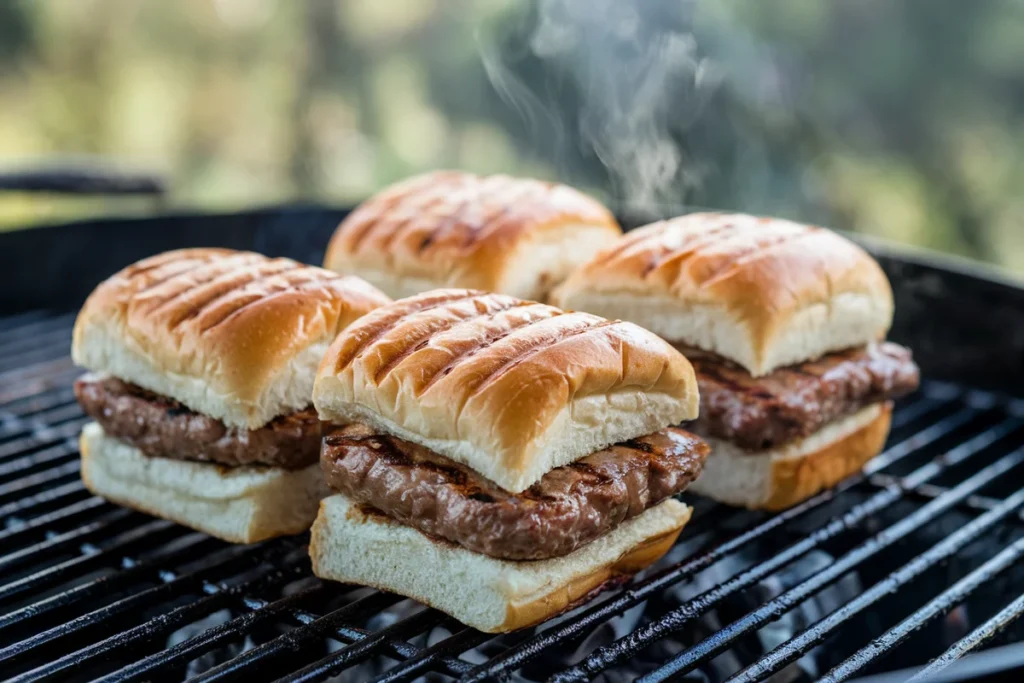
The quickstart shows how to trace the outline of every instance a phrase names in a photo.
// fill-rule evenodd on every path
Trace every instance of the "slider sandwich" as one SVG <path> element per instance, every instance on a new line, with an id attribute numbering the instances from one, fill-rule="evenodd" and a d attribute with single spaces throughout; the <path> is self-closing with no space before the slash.
<path id="1" fill-rule="evenodd" d="M 89 491 L 120 504 L 163 517 L 232 542 L 248 543 L 309 528 L 326 488 L 319 468 L 320 424 L 310 404 L 316 368 L 338 332 L 369 311 L 390 301 L 365 281 L 291 261 L 223 249 L 188 249 L 164 253 L 131 265 L 100 284 L 88 298 L 75 323 L 72 350 L 74 361 L 92 372 L 75 382 L 76 397 L 93 421 L 85 426 L 80 439 L 82 478 Z"/>
<path id="2" fill-rule="evenodd" d="M 700 439 L 671 425 L 696 417 L 699 401 L 692 366 L 674 348 L 638 326 L 501 295 L 464 290 L 440 290 L 394 302 L 369 314 L 341 334 L 325 356 L 314 386 L 314 403 L 321 418 L 338 426 L 324 440 L 321 462 L 333 496 L 323 499 L 309 545 L 316 576 L 375 587 L 417 599 L 485 632 L 505 632 L 538 623 L 570 607 L 598 589 L 649 566 L 668 550 L 689 518 L 692 509 L 672 497 L 699 474 L 707 449 Z"/>
<path id="3" fill-rule="evenodd" d="M 418 176 L 392 186 L 364 202 L 340 224 L 327 249 L 324 267 L 340 272 L 359 275 L 395 299 L 444 287 L 472 288 L 508 294 L 529 300 L 544 300 L 550 290 L 578 266 L 621 237 L 621 230 L 611 213 L 597 201 L 566 185 L 499 175 L 484 177 L 457 171 L 440 171 Z"/>
<path id="4" fill-rule="evenodd" d="M 889 282 L 878 264 L 859 247 L 834 232 L 781 220 L 736 214 L 703 213 L 685 216 L 637 229 L 574 273 L 552 296 L 558 306 L 630 320 L 660 335 L 686 354 L 696 368 L 701 400 L 700 417 L 688 427 L 706 439 L 713 449 L 702 476 L 691 490 L 730 504 L 772 510 L 790 507 L 858 470 L 883 447 L 889 428 L 892 399 L 916 390 L 920 376 L 908 349 L 884 341 L 893 317 L 893 299 Z"/>

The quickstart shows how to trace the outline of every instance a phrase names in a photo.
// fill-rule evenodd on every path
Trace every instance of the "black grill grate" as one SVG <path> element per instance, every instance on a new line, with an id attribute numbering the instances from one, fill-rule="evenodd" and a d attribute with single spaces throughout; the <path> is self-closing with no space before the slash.
<path id="1" fill-rule="evenodd" d="M 37 313 L 0 319 L 0 670 L 11 680 L 272 680 L 314 681 L 348 673 L 351 680 L 399 681 L 424 676 L 480 681 L 498 678 L 588 680 L 603 674 L 609 680 L 665 681 L 698 669 L 713 679 L 760 681 L 789 666 L 796 677 L 836 681 L 936 658 L 929 674 L 1001 638 L 1021 639 L 1019 619 L 1024 610 L 1024 490 L 1024 407 L 1018 402 L 946 384 L 926 383 L 922 391 L 898 407 L 888 449 L 862 474 L 778 516 L 739 511 L 702 502 L 676 550 L 650 573 L 540 630 L 495 637 L 463 627 L 438 612 L 374 590 L 322 583 L 310 576 L 303 538 L 287 538 L 247 547 L 233 546 L 91 497 L 78 479 L 77 434 L 84 422 L 69 386 L 77 373 L 68 356 L 72 316 Z M 852 576 L 860 583 L 854 594 L 773 640 L 756 636 Z M 762 595 L 761 588 L 816 553 L 829 561 L 791 576 L 771 594 Z M 726 574 L 705 590 L 671 601 L 664 597 L 725 566 Z M 605 628 L 642 604 L 651 605 L 622 632 Z"/>

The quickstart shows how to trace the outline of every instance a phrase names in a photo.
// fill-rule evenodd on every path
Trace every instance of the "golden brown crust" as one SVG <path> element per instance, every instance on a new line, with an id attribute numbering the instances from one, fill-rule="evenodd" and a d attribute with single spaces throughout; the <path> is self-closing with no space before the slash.
<path id="1" fill-rule="evenodd" d="M 720 213 L 697 213 L 660 222 L 635 230 L 573 273 L 552 296 L 556 305 L 614 315 L 593 302 L 619 296 L 662 301 L 666 307 L 650 320 L 624 315 L 675 342 L 699 346 L 737 360 L 757 375 L 769 373 L 772 368 L 815 357 L 819 347 L 835 350 L 883 338 L 892 319 L 892 292 L 883 270 L 863 249 L 832 231 L 779 219 Z M 725 326 L 727 318 L 748 338 L 743 345 L 752 347 L 751 358 L 735 357 L 746 354 L 728 353 L 740 344 L 721 337 L 738 334 Z M 850 305 L 852 314 L 863 320 L 854 331 L 836 331 L 847 312 L 832 310 L 839 305 Z M 774 343 L 806 348 L 793 359 L 770 348 Z M 695 325 L 667 321 L 670 316 L 689 317 Z M 850 344 L 851 335 L 859 335 L 861 339 Z M 783 335 L 786 327 L 791 327 L 792 336 Z M 673 338 L 673 329 L 684 338 Z M 770 362 L 776 354 L 780 363 Z"/>
<path id="2" fill-rule="evenodd" d="M 475 627 L 491 633 L 504 633 L 539 624 L 577 606 L 605 587 L 611 587 L 654 564 L 673 546 L 692 514 L 692 508 L 686 508 L 673 528 L 642 541 L 615 559 L 589 572 L 572 577 L 569 581 L 551 588 L 543 595 L 527 602 L 515 602 L 515 586 L 506 587 L 514 594 L 505 597 L 505 620 L 494 628 L 475 623 Z M 351 576 L 333 576 L 325 564 L 329 565 L 329 545 L 321 548 L 321 538 L 329 543 L 332 534 L 325 510 L 326 500 L 321 502 L 321 508 L 312 529 L 309 548 L 314 574 L 322 578 L 351 581 Z M 351 508 L 345 516 L 361 524 L 370 516 L 386 524 L 397 524 L 385 516 L 364 508 Z M 394 591 L 395 587 L 385 580 L 376 581 L 362 576 L 356 583 L 385 591 Z M 406 588 L 401 593 L 428 606 L 447 611 L 424 593 L 416 594 Z M 444 540 L 428 539 L 445 547 L 450 545 Z M 527 561 L 524 565 L 536 564 Z"/>
<path id="3" fill-rule="evenodd" d="M 823 302 L 839 291 L 861 291 L 877 294 L 889 290 L 887 280 L 875 261 L 858 246 L 831 231 L 779 219 L 720 213 L 699 213 L 662 221 L 637 229 L 577 271 L 571 283 L 595 278 L 590 284 L 605 290 L 632 290 L 646 294 L 659 293 L 690 301 L 726 302 L 744 317 L 762 315 L 766 309 L 783 310 L 806 304 L 808 298 Z"/>
<path id="4" fill-rule="evenodd" d="M 801 458 L 781 459 L 774 463 L 772 474 L 771 495 L 761 508 L 771 511 L 778 511 L 791 507 L 836 484 L 859 470 L 882 450 L 888 435 L 891 421 L 892 404 L 886 403 L 877 418 L 860 429 L 814 453 Z"/>
<path id="5" fill-rule="evenodd" d="M 383 280 L 370 279 L 394 296 L 413 294 L 397 282 L 404 279 L 425 282 L 417 291 L 441 287 L 462 287 L 505 292 L 507 269 L 518 246 L 532 239 L 550 239 L 550 234 L 581 225 L 596 226 L 608 243 L 622 233 L 611 212 L 595 200 L 566 185 L 499 175 L 485 177 L 458 171 L 438 171 L 415 177 L 390 187 L 366 201 L 341 223 L 328 245 L 324 266 L 333 270 L 363 274 L 373 270 L 388 276 Z M 588 232 L 587 242 L 594 242 L 594 232 Z M 524 296 L 523 291 L 508 292 Z M 575 251 L 586 249 L 587 243 Z"/>
<path id="6" fill-rule="evenodd" d="M 240 402 L 256 402 L 273 377 L 300 352 L 312 344 L 330 342 L 339 330 L 390 299 L 362 280 L 285 259 L 272 259 L 258 254 L 221 249 L 186 249 L 160 254 L 127 267 L 100 284 L 88 298 L 75 323 L 73 350 L 76 360 L 93 370 L 114 372 L 111 368 L 95 366 L 126 350 L 150 366 L 153 372 L 190 378 L 207 384 L 214 393 L 228 395 Z M 144 378 L 125 378 L 157 392 L 166 387 L 148 386 Z M 204 406 L 191 405 L 187 396 L 174 396 L 190 407 L 202 411 Z"/>
<path id="7" fill-rule="evenodd" d="M 671 418 L 629 436 L 610 435 L 611 440 L 546 468 L 537 475 L 609 444 L 656 430 L 696 414 L 696 381 L 690 363 L 667 343 L 637 326 L 584 313 L 573 313 L 503 295 L 461 290 L 439 290 L 384 306 L 347 329 L 328 350 L 318 374 L 313 400 L 323 419 L 334 419 L 338 404 L 362 406 L 365 417 L 386 430 L 389 423 L 405 429 L 395 435 L 420 443 L 473 468 L 510 490 L 519 491 L 533 481 L 517 488 L 497 478 L 502 472 L 487 471 L 487 463 L 506 473 L 529 470 L 556 420 L 591 420 L 597 430 L 604 417 L 618 416 L 627 421 L 657 412 L 658 404 Z M 586 418 L 578 402 L 589 397 L 602 403 L 593 410 L 611 411 Z M 481 451 L 483 463 L 466 454 Z"/>
<path id="8" fill-rule="evenodd" d="M 193 498 L 169 489 L 156 489 L 149 485 L 131 481 L 115 482 L 109 478 L 117 473 L 106 473 L 94 479 L 93 473 L 104 470 L 95 461 L 103 458 L 103 453 L 93 453 L 84 431 L 79 438 L 82 483 L 88 491 L 118 505 L 191 528 L 231 543 L 250 544 L 281 536 L 299 534 L 309 529 L 319 506 L 316 501 L 326 493 L 308 483 L 317 479 L 318 471 L 307 470 L 281 473 L 290 480 L 234 500 L 217 500 L 203 499 L 199 491 Z M 183 463 L 181 467 L 204 468 L 225 472 L 232 470 L 212 463 Z M 122 489 L 120 494 L 114 492 L 114 488 Z"/>
<path id="9" fill-rule="evenodd" d="M 529 603 L 509 605 L 506 620 L 495 632 L 509 632 L 535 625 L 554 617 L 578 605 L 603 586 L 614 584 L 617 579 L 631 576 L 655 563 L 671 549 L 682 530 L 681 526 L 676 529 L 645 541 L 614 562 L 599 569 L 589 575 L 577 577 L 572 581 L 553 592 Z"/>

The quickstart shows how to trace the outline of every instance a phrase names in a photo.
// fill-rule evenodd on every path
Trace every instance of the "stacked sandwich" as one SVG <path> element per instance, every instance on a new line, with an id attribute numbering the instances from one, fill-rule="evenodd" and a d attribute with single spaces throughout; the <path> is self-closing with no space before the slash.
<path id="1" fill-rule="evenodd" d="M 730 214 L 696 214 L 644 227 L 624 237 L 605 207 L 568 187 L 526 180 L 445 172 L 410 179 L 369 200 L 338 228 L 327 253 L 328 267 L 364 276 L 392 295 L 410 297 L 395 302 L 360 278 L 246 252 L 204 248 L 168 252 L 128 267 L 97 287 L 75 322 L 73 358 L 92 372 L 76 382 L 76 396 L 93 421 L 81 433 L 82 477 L 96 494 L 238 543 L 313 529 L 310 551 L 317 576 L 393 591 L 425 602 L 484 632 L 503 632 L 538 623 L 655 562 L 672 545 L 692 511 L 673 496 L 687 488 L 730 504 L 782 509 L 838 482 L 880 451 L 887 435 L 892 400 L 916 388 L 919 374 L 908 350 L 884 341 L 894 312 L 890 286 L 881 269 L 863 250 L 834 233 L 785 221 Z M 557 307 L 526 300 L 550 295 Z"/>
<path id="2" fill-rule="evenodd" d="M 278 535 L 301 532 L 309 527 L 325 489 L 317 463 L 321 436 L 319 420 L 309 407 L 316 368 L 337 333 L 362 315 L 390 300 L 364 281 L 287 260 L 222 249 L 189 249 L 165 253 L 136 263 L 101 283 L 88 299 L 76 321 L 72 351 L 75 362 L 93 372 L 76 382 L 75 392 L 86 413 L 96 421 L 82 429 L 82 477 L 90 491 L 121 504 L 164 517 L 230 541 L 247 543 Z"/>
<path id="3" fill-rule="evenodd" d="M 500 175 L 482 177 L 456 170 L 424 174 L 396 184 L 367 200 L 339 226 L 328 247 L 324 265 L 331 270 L 361 276 L 392 297 L 399 298 L 439 288 L 454 287 L 492 291 L 540 301 L 575 268 L 621 237 L 621 230 L 611 213 L 595 200 L 566 185 Z"/>
<path id="4" fill-rule="evenodd" d="M 667 343 L 635 325 L 501 295 L 463 290 L 440 290 L 401 300 L 373 311 L 346 329 L 330 348 L 318 372 L 312 398 L 321 418 L 338 426 L 325 438 L 321 461 L 329 486 L 337 494 L 325 499 L 313 528 L 310 551 L 317 576 L 380 588 L 416 598 L 486 632 L 506 631 L 537 623 L 567 608 L 603 585 L 644 568 L 668 550 L 691 514 L 690 508 L 672 497 L 699 474 L 707 449 L 700 439 L 671 425 L 697 417 L 697 385 L 689 362 Z"/>
<path id="5" fill-rule="evenodd" d="M 780 510 L 842 480 L 879 452 L 888 434 L 892 399 L 916 389 L 919 374 L 908 350 L 884 340 L 893 316 L 891 286 L 878 264 L 858 246 L 832 232 L 787 221 L 734 214 L 693 214 L 636 230 L 580 268 L 554 293 L 553 302 L 560 306 L 633 321 L 671 342 L 693 362 L 700 386 L 701 416 L 690 427 L 713 446 L 703 476 L 691 489 L 726 503 Z"/>

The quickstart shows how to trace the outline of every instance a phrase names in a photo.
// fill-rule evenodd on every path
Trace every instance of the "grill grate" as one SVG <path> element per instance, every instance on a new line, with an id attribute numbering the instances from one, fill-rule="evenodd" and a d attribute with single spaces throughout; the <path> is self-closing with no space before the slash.
<path id="1" fill-rule="evenodd" d="M 497 637 L 465 628 L 439 612 L 386 593 L 320 582 L 310 575 L 304 537 L 279 539 L 254 546 L 231 546 L 170 523 L 111 505 L 89 495 L 78 478 L 77 433 L 85 422 L 69 386 L 77 374 L 67 354 L 73 317 L 36 312 L 0 319 L 0 650 L 0 671 L 13 680 L 230 680 L 248 678 L 314 681 L 349 673 L 352 680 L 400 681 L 423 676 L 479 681 L 503 677 L 570 681 L 594 679 L 657 681 L 681 677 L 733 652 L 732 668 L 709 676 L 737 681 L 763 680 L 788 667 L 805 679 L 840 680 L 937 658 L 928 673 L 1009 635 L 1019 640 L 1024 593 L 1024 493 L 1015 483 L 1024 471 L 1024 410 L 1019 402 L 947 384 L 929 382 L 895 412 L 889 447 L 862 473 L 786 512 L 771 516 L 701 502 L 683 540 L 664 562 L 646 575 L 542 629 Z M 759 637 L 781 619 L 853 576 L 864 585 L 852 596 L 771 642 Z M 787 582 L 769 596 L 757 589 L 817 553 L 830 561 Z M 593 638 L 594 633 L 649 603 L 667 605 L 607 637 Z M 673 602 L 662 599 L 726 565 L 728 572 L 703 591 Z M 807 658 L 824 642 L 829 653 L 809 664 Z"/>

